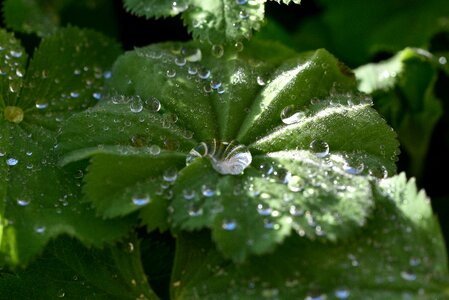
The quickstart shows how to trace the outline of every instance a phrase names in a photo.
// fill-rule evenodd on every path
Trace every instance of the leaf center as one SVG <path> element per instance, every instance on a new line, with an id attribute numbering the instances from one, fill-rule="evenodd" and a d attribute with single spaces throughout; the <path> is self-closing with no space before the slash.
<path id="1" fill-rule="evenodd" d="M 188 165 L 198 158 L 203 157 L 207 157 L 211 162 L 213 168 L 222 175 L 239 175 L 252 163 L 252 155 L 245 145 L 238 144 L 234 141 L 230 142 L 218 142 L 214 139 L 211 143 L 202 142 L 190 151 L 186 159 L 186 164 Z"/>

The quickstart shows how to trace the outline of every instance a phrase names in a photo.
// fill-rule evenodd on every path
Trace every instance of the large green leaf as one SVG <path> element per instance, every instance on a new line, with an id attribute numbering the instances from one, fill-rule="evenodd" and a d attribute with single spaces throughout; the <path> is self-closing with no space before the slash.
<path id="1" fill-rule="evenodd" d="M 376 107 L 398 133 L 401 144 L 410 158 L 409 175 L 421 176 L 423 166 L 435 125 L 442 115 L 443 111 L 441 100 L 436 97 L 434 90 L 439 68 L 438 59 L 428 52 L 421 49 L 415 49 L 407 48 L 388 60 L 379 63 L 364 65 L 355 70 L 356 76 L 359 81 L 359 89 L 372 95 Z"/>
<path id="2" fill-rule="evenodd" d="M 189 31 L 193 33 L 194 38 L 209 41 L 214 44 L 215 52 L 217 56 L 221 56 L 222 48 L 222 44 L 230 42 L 237 42 L 245 38 L 251 37 L 253 30 L 258 30 L 263 23 L 264 13 L 264 3 L 268 0 L 258 0 L 254 1 L 242 0 L 234 0 L 230 1 L 224 0 L 189 0 L 171 1 L 149 0 L 124 0 L 124 4 L 127 10 L 137 15 L 149 18 L 155 18 L 171 16 L 181 14 L 185 24 Z M 286 4 L 293 2 L 299 4 L 301 0 L 282 0 Z M 280 4 L 280 0 L 275 0 Z"/>
<path id="3" fill-rule="evenodd" d="M 3 15 L 7 27 L 15 31 L 26 33 L 35 33 L 41 37 L 47 36 L 56 32 L 61 27 L 68 24 L 93 28 L 109 34 L 117 35 L 117 26 L 113 18 L 114 18 L 112 1 L 104 0 L 66 0 L 62 1 L 56 0 L 7 0 L 3 2 Z M 98 18 L 98 14 L 101 14 L 102 18 Z"/>
<path id="4" fill-rule="evenodd" d="M 414 181 L 407 182 L 405 175 L 401 175 L 382 180 L 375 187 L 376 210 L 362 232 L 347 241 L 332 245 L 291 237 L 272 254 L 252 258 L 245 264 L 233 264 L 223 258 L 205 233 L 183 234 L 178 237 L 178 246 L 172 285 L 172 299 L 322 299 L 449 299 L 449 279 L 446 254 L 438 223 L 432 214 L 428 199 L 423 192 L 417 192 Z"/>
<path id="5" fill-rule="evenodd" d="M 368 62 L 373 55 L 379 52 L 389 52 L 394 53 L 406 47 L 417 47 L 428 48 L 432 38 L 436 33 L 449 30 L 447 19 L 449 8 L 445 1 L 435 0 L 424 1 L 418 0 L 375 1 L 364 2 L 356 0 L 343 0 L 339 1 L 329 0 L 317 0 L 323 9 L 323 13 L 312 18 L 299 28 L 296 38 L 298 49 L 313 49 L 317 47 L 326 47 L 345 62 L 355 66 Z"/>
<path id="6" fill-rule="evenodd" d="M 0 264 L 8 263 L 12 265 L 24 264 L 41 251 L 48 240 L 62 233 L 66 233 L 77 237 L 87 244 L 101 245 L 106 241 L 115 240 L 127 233 L 130 224 L 129 220 L 104 221 L 95 217 L 95 213 L 88 204 L 82 204 L 79 200 L 82 166 L 74 165 L 72 169 L 61 170 L 57 166 L 59 154 L 56 138 L 58 126 L 71 112 L 81 110 L 96 102 L 103 89 L 104 76 L 119 51 L 117 45 L 99 34 L 74 28 L 67 28 L 48 38 L 44 39 L 31 60 L 27 71 L 25 71 L 27 56 L 13 35 L 2 30 L 0 36 L 2 43 L 1 59 L 2 63 L 1 90 L 0 150 L 1 158 L 0 188 L 1 192 L 0 211 Z"/>
<path id="7" fill-rule="evenodd" d="M 165 229 L 168 225 L 175 230 L 194 230 L 209 227 L 220 250 L 235 261 L 243 261 L 251 253 L 265 253 L 272 250 L 293 232 L 308 238 L 334 241 L 351 236 L 364 224 L 372 209 L 372 191 L 368 181 L 369 176 L 384 177 L 395 173 L 395 158 L 398 152 L 394 133 L 370 106 L 370 99 L 358 92 L 355 79 L 350 70 L 324 50 L 299 54 L 279 46 L 260 43 L 251 44 L 242 52 L 227 52 L 218 60 L 208 49 L 194 42 L 182 44 L 170 43 L 155 45 L 128 52 L 117 60 L 110 83 L 118 95 L 112 95 L 99 105 L 71 118 L 65 123 L 60 140 L 63 151 L 67 153 L 61 164 L 66 164 L 92 157 L 85 183 L 85 199 L 93 203 L 100 215 L 107 217 L 128 214 L 140 208 L 132 204 L 132 195 L 136 193 L 154 201 L 144 201 L 141 217 L 147 227 Z M 156 148 L 156 155 L 150 150 Z"/>
<path id="8" fill-rule="evenodd" d="M 133 239 L 102 250 L 85 248 L 78 242 L 72 239 L 62 237 L 48 244 L 46 250 L 41 257 L 31 264 L 24 270 L 13 272 L 0 271 L 0 293 L 4 299 L 56 299 L 60 298 L 67 299 L 115 299 L 119 300 L 130 299 L 143 299 L 154 300 L 159 299 L 148 285 L 146 276 L 141 265 L 139 243 Z"/>

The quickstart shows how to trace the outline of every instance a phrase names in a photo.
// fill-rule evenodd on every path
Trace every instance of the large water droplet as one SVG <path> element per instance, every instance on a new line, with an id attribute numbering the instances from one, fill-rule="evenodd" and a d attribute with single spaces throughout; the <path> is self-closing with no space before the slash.
<path id="1" fill-rule="evenodd" d="M 238 145 L 233 142 L 218 142 L 214 139 L 212 143 L 207 143 L 203 142 L 190 151 L 186 159 L 186 164 L 188 165 L 196 159 L 200 157 L 207 157 L 211 162 L 214 169 L 221 174 L 239 175 L 251 164 L 252 156 L 248 149 L 243 145 Z"/>
<path id="2" fill-rule="evenodd" d="M 17 159 L 13 158 L 9 158 L 6 160 L 6 164 L 9 166 L 13 166 L 17 165 L 19 161 Z"/>
<path id="3" fill-rule="evenodd" d="M 185 200 L 191 200 L 195 198 L 196 194 L 196 193 L 193 189 L 187 188 L 183 190 L 183 196 Z"/>
<path id="4" fill-rule="evenodd" d="M 134 205 L 141 206 L 148 204 L 150 201 L 151 200 L 149 195 L 145 193 L 136 193 L 136 194 L 132 196 L 132 201 Z"/>
<path id="5" fill-rule="evenodd" d="M 325 142 L 321 140 L 313 140 L 310 144 L 309 149 L 314 153 L 316 157 L 321 158 L 322 158 L 326 157 L 329 153 L 329 145 Z"/>
<path id="6" fill-rule="evenodd" d="M 357 175 L 361 173 L 364 169 L 364 163 L 362 162 L 352 164 L 346 163 L 343 166 L 343 170 L 347 173 L 353 175 Z"/>
<path id="7" fill-rule="evenodd" d="M 140 97 L 133 97 L 131 100 L 129 105 L 131 112 L 136 113 L 138 113 L 142 111 L 143 109 L 143 105 L 141 100 Z"/>
<path id="8" fill-rule="evenodd" d="M 201 191 L 203 196 L 207 197 L 211 197 L 215 195 L 215 190 L 211 187 L 210 186 L 205 184 L 206 185 L 202 185 L 202 187 Z"/>
<path id="9" fill-rule="evenodd" d="M 222 57 L 224 53 L 224 49 L 222 45 L 213 45 L 212 48 L 212 55 L 218 58 Z"/>
<path id="10" fill-rule="evenodd" d="M 196 62 L 201 61 L 202 57 L 202 53 L 200 49 L 198 48 L 182 48 L 181 51 L 182 54 L 187 61 L 192 62 Z"/>
<path id="11" fill-rule="evenodd" d="M 15 106 L 6 106 L 4 109 L 4 116 L 5 120 L 6 120 L 13 123 L 20 123 L 24 118 L 24 114 L 23 110 L 19 107 Z"/>
<path id="12" fill-rule="evenodd" d="M 159 146 L 157 145 L 151 145 L 149 149 L 150 154 L 155 156 L 160 154 L 161 150 Z"/>
<path id="13" fill-rule="evenodd" d="M 184 3 L 175 1 L 175 2 L 172 3 L 172 10 L 174 14 L 182 13 L 188 9 L 188 5 Z"/>
<path id="14" fill-rule="evenodd" d="M 65 295 L 65 291 L 62 289 L 58 290 L 58 291 L 56 295 L 58 298 L 63 298 Z"/>
<path id="15" fill-rule="evenodd" d="M 280 117 L 283 123 L 288 125 L 297 123 L 301 121 L 304 117 L 305 116 L 304 112 L 301 112 L 296 109 L 294 105 L 289 105 L 284 108 L 281 112 Z"/>

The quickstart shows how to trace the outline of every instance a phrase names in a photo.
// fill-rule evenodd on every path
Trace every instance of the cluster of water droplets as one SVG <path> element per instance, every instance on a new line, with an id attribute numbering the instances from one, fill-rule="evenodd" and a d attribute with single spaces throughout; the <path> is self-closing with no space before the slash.
<path id="1" fill-rule="evenodd" d="M 196 158 L 207 157 L 210 161 L 214 169 L 219 173 L 225 175 L 227 174 L 232 175 L 239 175 L 252 163 L 252 155 L 246 146 L 238 144 L 235 142 L 220 142 L 215 139 L 210 143 L 203 142 L 190 151 L 186 159 L 186 164 L 188 165 L 192 163 Z"/>

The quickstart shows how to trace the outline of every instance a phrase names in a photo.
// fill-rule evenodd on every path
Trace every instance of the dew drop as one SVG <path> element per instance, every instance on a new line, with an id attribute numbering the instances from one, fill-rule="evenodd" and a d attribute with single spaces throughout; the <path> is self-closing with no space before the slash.
<path id="1" fill-rule="evenodd" d="M 219 89 L 222 85 L 223 84 L 219 81 L 212 80 L 210 83 L 211 88 L 215 90 Z"/>
<path id="2" fill-rule="evenodd" d="M 174 69 L 168 69 L 166 72 L 166 76 L 169 78 L 174 78 L 176 75 L 176 70 Z"/>
<path id="3" fill-rule="evenodd" d="M 184 189 L 182 193 L 183 193 L 183 196 L 185 200 L 191 200 L 195 198 L 196 194 L 196 193 L 193 189 L 187 188 L 185 189 Z"/>
<path id="4" fill-rule="evenodd" d="M 151 145 L 149 149 L 150 154 L 156 156 L 160 154 L 161 150 L 159 146 L 157 145 Z"/>
<path id="5" fill-rule="evenodd" d="M 204 79 L 208 79 L 210 76 L 210 70 L 209 70 L 205 68 L 201 68 L 198 70 L 198 74 L 199 78 Z"/>
<path id="6" fill-rule="evenodd" d="M 202 185 L 201 191 L 203 196 L 206 197 L 211 197 L 215 195 L 215 190 L 211 187 L 208 185 Z"/>
<path id="7" fill-rule="evenodd" d="M 188 212 L 189 216 L 193 217 L 197 217 L 202 215 L 203 214 L 203 210 L 202 208 L 197 206 L 198 205 L 191 205 L 189 209 L 188 208 Z"/>
<path id="8" fill-rule="evenodd" d="M 154 112 L 156 112 L 160 111 L 161 107 L 161 104 L 159 100 L 153 97 L 149 98 L 151 99 L 146 100 L 146 104 L 149 108 L 150 109 Z"/>
<path id="9" fill-rule="evenodd" d="M 415 257 L 411 257 L 409 261 L 410 266 L 415 267 L 419 265 L 420 265 L 421 261 L 419 258 Z"/>
<path id="10" fill-rule="evenodd" d="M 182 57 L 177 57 L 175 60 L 175 64 L 181 67 L 185 65 L 187 61 L 186 58 Z"/>
<path id="11" fill-rule="evenodd" d="M 361 173 L 364 169 L 364 164 L 361 162 L 355 165 L 350 165 L 349 163 L 345 163 L 343 166 L 343 170 L 347 173 L 353 175 L 357 175 Z"/>
<path id="12" fill-rule="evenodd" d="M 172 4 L 172 11 L 176 14 L 181 13 L 187 10 L 188 9 L 188 5 L 184 3 L 174 2 Z"/>
<path id="13" fill-rule="evenodd" d="M 37 102 L 36 100 L 35 107 L 38 109 L 44 109 L 48 107 L 48 105 L 47 101 L 43 100 L 38 100 Z"/>
<path id="14" fill-rule="evenodd" d="M 103 95 L 99 92 L 94 92 L 92 95 L 93 98 L 97 100 L 101 100 L 102 96 Z"/>
<path id="15" fill-rule="evenodd" d="M 294 192 L 298 192 L 302 190 L 304 186 L 304 181 L 301 177 L 294 175 L 296 176 L 292 176 L 288 182 L 288 187 L 290 191 Z"/>
<path id="16" fill-rule="evenodd" d="M 225 219 L 222 223 L 222 228 L 227 231 L 233 231 L 237 228 L 237 224 L 235 220 L 230 220 Z"/>
<path id="17" fill-rule="evenodd" d="M 11 50 L 10 52 L 11 56 L 15 57 L 16 58 L 20 58 L 22 56 L 22 52 L 20 51 Z"/>
<path id="18" fill-rule="evenodd" d="M 310 144 L 309 146 L 310 150 L 314 153 L 316 157 L 321 158 L 328 156 L 329 152 L 329 145 L 325 142 L 321 140 L 313 140 Z"/>
<path id="19" fill-rule="evenodd" d="M 80 93 L 76 92 L 71 92 L 70 95 L 70 97 L 74 98 L 78 98 L 80 95 Z"/>
<path id="20" fill-rule="evenodd" d="M 263 77 L 261 76 L 257 76 L 256 81 L 259 86 L 263 86 L 267 84 L 266 83 Z M 281 117 L 282 119 L 282 116 Z"/>
<path id="21" fill-rule="evenodd" d="M 172 167 L 168 168 L 164 171 L 163 176 L 164 181 L 172 183 L 172 182 L 176 181 L 178 174 L 178 170 L 176 168 Z"/>
<path id="22" fill-rule="evenodd" d="M 249 18 L 249 14 L 245 11 L 243 11 L 243 10 L 239 12 L 239 15 L 240 19 L 244 20 Z"/>
<path id="23" fill-rule="evenodd" d="M 193 66 L 189 66 L 188 69 L 188 74 L 193 75 L 197 74 L 198 72 L 198 71 L 197 67 Z"/>
<path id="24" fill-rule="evenodd" d="M 19 206 L 25 207 L 29 205 L 30 204 L 30 200 L 25 199 L 21 198 L 18 198 L 16 201 Z"/>
<path id="25" fill-rule="evenodd" d="M 440 64 L 445 65 L 447 62 L 447 58 L 443 56 L 439 57 L 438 61 Z"/>
<path id="26" fill-rule="evenodd" d="M 335 297 L 338 299 L 345 299 L 349 298 L 350 294 L 350 291 L 348 289 L 344 288 L 340 288 L 336 290 L 335 291 Z"/>
<path id="27" fill-rule="evenodd" d="M 236 42 L 234 45 L 235 50 L 238 52 L 239 52 L 243 51 L 244 47 L 243 43 L 239 41 L 240 42 Z"/>
<path id="28" fill-rule="evenodd" d="M 416 274 L 413 273 L 408 271 L 402 271 L 400 274 L 401 278 L 407 281 L 415 281 L 416 279 Z"/>
<path id="29" fill-rule="evenodd" d="M 138 113 L 142 111 L 143 109 L 142 101 L 141 101 L 140 97 L 133 97 L 130 102 L 129 107 L 132 113 Z"/>
<path id="30" fill-rule="evenodd" d="M 263 216 L 267 216 L 271 215 L 272 212 L 272 208 L 269 206 L 262 204 L 258 204 L 257 207 L 257 211 L 259 215 Z"/>
<path id="31" fill-rule="evenodd" d="M 212 55 L 217 58 L 218 58 L 222 57 L 224 53 L 224 49 L 222 45 L 213 45 L 212 48 Z"/>
<path id="32" fill-rule="evenodd" d="M 187 61 L 192 62 L 196 62 L 201 61 L 202 57 L 202 53 L 200 49 L 198 48 L 188 49 L 190 48 L 182 48 L 181 51 L 182 54 Z"/>
<path id="33" fill-rule="evenodd" d="M 327 299 L 327 295 L 326 294 L 316 293 L 312 293 L 307 296 L 306 297 L 304 300 L 325 300 Z"/>
<path id="34" fill-rule="evenodd" d="M 41 234 L 45 233 L 46 229 L 46 227 L 44 226 L 35 226 L 34 229 L 35 232 L 39 234 Z"/>
<path id="35" fill-rule="evenodd" d="M 132 196 L 132 201 L 134 205 L 138 206 L 142 206 L 148 204 L 151 200 L 149 195 L 144 193 L 138 193 Z"/>
<path id="36" fill-rule="evenodd" d="M 65 291 L 62 289 L 58 290 L 58 291 L 56 295 L 58 298 L 63 298 L 65 295 Z"/>
<path id="37" fill-rule="evenodd" d="M 16 71 L 16 75 L 20 78 L 22 78 L 24 76 L 22 72 L 18 69 Z"/>
<path id="38" fill-rule="evenodd" d="M 296 110 L 294 105 L 289 105 L 284 108 L 281 112 L 280 117 L 283 123 L 288 125 L 297 123 L 301 121 L 301 119 L 303 119 L 305 115 L 304 113 Z"/>
<path id="39" fill-rule="evenodd" d="M 247 3 L 249 1 L 247 0 L 236 0 L 236 3 L 239 5 L 243 5 Z"/>
<path id="40" fill-rule="evenodd" d="M 6 160 L 6 164 L 9 166 L 13 166 L 17 165 L 19 161 L 17 159 L 13 158 L 9 158 Z"/>

